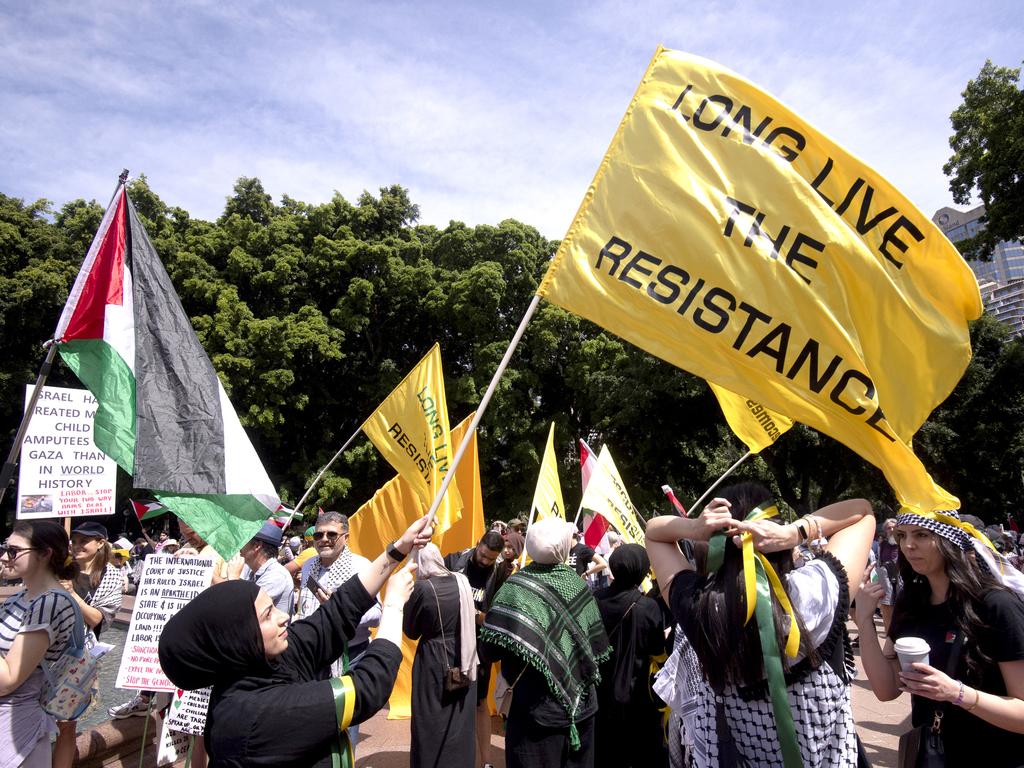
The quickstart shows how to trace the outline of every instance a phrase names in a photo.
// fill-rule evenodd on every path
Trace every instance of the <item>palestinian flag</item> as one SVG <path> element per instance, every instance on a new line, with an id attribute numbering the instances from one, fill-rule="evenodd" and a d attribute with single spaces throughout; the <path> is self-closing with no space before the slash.
<path id="1" fill-rule="evenodd" d="M 54 335 L 61 357 L 99 401 L 93 427 L 95 444 L 133 477 L 134 487 L 145 488 L 196 531 L 225 558 L 233 556 L 277 508 L 281 501 L 238 419 L 122 184 L 104 217 L 68 299 Z"/>
<path id="2" fill-rule="evenodd" d="M 152 519 L 162 515 L 169 511 L 167 507 L 156 501 L 142 501 L 130 500 L 131 504 L 139 522 Z"/>

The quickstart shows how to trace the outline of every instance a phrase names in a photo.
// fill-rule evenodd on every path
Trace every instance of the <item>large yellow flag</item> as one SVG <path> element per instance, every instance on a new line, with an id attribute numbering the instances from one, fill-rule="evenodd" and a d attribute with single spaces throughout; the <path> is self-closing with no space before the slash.
<path id="1" fill-rule="evenodd" d="M 400 474 L 388 482 L 349 518 L 350 533 L 348 543 L 352 551 L 371 560 L 375 558 L 416 520 L 426 514 L 427 509 L 416 492 Z M 455 483 L 461 487 L 466 507 L 460 518 L 448 529 L 435 528 L 435 542 L 444 553 L 465 549 L 475 544 L 483 534 L 485 525 L 483 513 L 478 455 L 475 435 L 456 471 Z M 411 670 L 418 642 L 404 636 L 402 648 L 403 659 L 396 682 L 389 700 L 389 719 L 404 719 L 411 716 Z M 458 450 L 473 413 L 451 431 L 454 449 Z"/>
<path id="2" fill-rule="evenodd" d="M 976 280 L 957 251 L 923 213 L 881 176 L 747 80 L 705 59 L 659 48 L 538 291 L 541 296 L 718 385 L 833 436 L 882 469 L 903 505 L 928 509 L 958 507 L 958 501 L 933 483 L 909 446 L 912 435 L 957 383 L 970 357 L 967 321 L 979 316 L 982 308 Z"/>
<path id="3" fill-rule="evenodd" d="M 361 428 L 383 455 L 416 492 L 425 505 L 430 506 L 455 453 L 451 441 L 439 345 L 435 344 L 431 349 L 363 424 Z M 458 488 L 452 483 L 437 511 L 438 525 L 443 531 L 458 519 L 462 506 Z"/>
<path id="4" fill-rule="evenodd" d="M 556 453 L 554 447 L 554 435 L 555 425 L 553 421 L 550 427 L 549 434 L 541 464 L 532 504 L 531 519 L 535 521 L 544 519 L 548 517 L 558 517 L 565 520 L 565 511 L 558 473 Z"/>
<path id="5" fill-rule="evenodd" d="M 639 522 L 639 515 L 631 501 L 606 444 L 601 448 L 596 466 L 592 473 L 585 489 L 581 506 L 603 516 L 622 537 L 625 543 L 644 544 L 644 534 Z"/>
<path id="6" fill-rule="evenodd" d="M 786 431 L 795 423 L 787 417 L 771 411 L 760 404 L 729 391 L 709 382 L 710 387 L 717 399 L 729 426 L 736 436 L 747 445 L 752 453 L 757 453 L 773 444 Z"/>

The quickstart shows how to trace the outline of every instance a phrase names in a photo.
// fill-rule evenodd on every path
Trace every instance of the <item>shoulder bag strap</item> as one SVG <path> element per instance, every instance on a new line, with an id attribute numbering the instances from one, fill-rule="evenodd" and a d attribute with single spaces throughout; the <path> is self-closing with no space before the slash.
<path id="1" fill-rule="evenodd" d="M 446 661 L 448 657 L 448 649 L 445 635 L 443 627 L 443 619 L 441 611 L 439 598 L 431 579 L 423 579 L 430 587 L 434 595 L 438 614 L 439 626 L 445 651 Z"/>

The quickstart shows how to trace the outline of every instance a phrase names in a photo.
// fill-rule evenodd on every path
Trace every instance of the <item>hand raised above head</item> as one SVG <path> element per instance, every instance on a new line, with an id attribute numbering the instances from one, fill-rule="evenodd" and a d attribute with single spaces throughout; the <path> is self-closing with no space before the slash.
<path id="1" fill-rule="evenodd" d="M 433 524 L 428 525 L 429 520 L 429 516 L 425 515 L 412 523 L 395 543 L 396 548 L 404 555 L 408 555 L 414 548 L 420 549 L 430 542 L 433 532 Z"/>
<path id="2" fill-rule="evenodd" d="M 759 520 L 750 522 L 742 521 L 736 523 L 736 530 L 740 533 L 750 533 L 753 545 L 756 550 L 765 553 L 776 552 L 791 549 L 799 544 L 800 539 L 799 530 L 795 524 L 782 525 L 768 520 Z M 738 535 L 734 539 L 735 544 L 740 545 L 740 539 Z"/>
<path id="3" fill-rule="evenodd" d="M 692 521 L 697 524 L 692 526 L 690 539 L 707 541 L 713 534 L 721 532 L 731 533 L 735 531 L 738 522 L 731 517 L 731 503 L 724 498 L 716 497 L 705 506 L 699 517 Z"/>

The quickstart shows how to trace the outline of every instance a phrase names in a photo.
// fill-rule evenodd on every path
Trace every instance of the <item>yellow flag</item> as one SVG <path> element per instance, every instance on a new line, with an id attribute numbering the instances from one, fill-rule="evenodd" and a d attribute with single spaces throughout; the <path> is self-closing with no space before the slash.
<path id="1" fill-rule="evenodd" d="M 416 492 L 425 505 L 429 508 L 454 455 L 451 441 L 439 345 L 435 345 L 360 427 L 383 455 Z M 463 506 L 458 489 L 453 482 L 437 510 L 438 526 L 444 530 L 457 520 Z"/>
<path id="2" fill-rule="evenodd" d="M 388 482 L 349 518 L 350 533 L 348 543 L 352 551 L 371 560 L 375 558 L 416 520 L 426 514 L 427 509 L 416 492 L 400 474 Z M 449 529 L 441 530 L 439 517 L 435 533 L 435 542 L 443 553 L 462 550 L 475 545 L 485 531 L 477 447 L 474 433 L 473 441 L 456 470 L 456 483 L 461 487 L 466 507 L 461 516 Z M 405 637 L 402 644 L 403 660 L 389 702 L 389 719 L 404 719 L 411 716 L 411 673 L 417 642 Z M 458 450 L 473 413 L 451 431 L 454 450 Z"/>
<path id="3" fill-rule="evenodd" d="M 771 445 L 795 423 L 785 416 L 771 411 L 760 404 L 729 391 L 709 382 L 710 387 L 717 399 L 730 428 L 741 441 L 746 444 L 752 453 L 757 453 Z"/>
<path id="4" fill-rule="evenodd" d="M 482 499 L 482 492 L 476 434 L 474 433 L 469 446 L 456 470 L 455 482 L 458 488 L 463 504 L 462 517 L 443 533 L 441 541 L 437 542 L 440 550 L 445 554 L 466 549 L 476 545 L 486 531 Z M 474 415 L 475 411 L 451 430 L 452 441 L 454 450 L 458 451 Z"/>
<path id="5" fill-rule="evenodd" d="M 586 486 L 581 506 L 603 516 L 622 537 L 625 543 L 644 544 L 644 534 L 639 522 L 639 515 L 630 499 L 606 444 L 599 453 L 597 464 Z"/>
<path id="6" fill-rule="evenodd" d="M 833 436 L 882 469 L 903 505 L 929 509 L 957 507 L 958 501 L 934 484 L 908 445 L 913 434 L 956 384 L 971 357 L 967 321 L 979 316 L 982 308 L 976 280 L 957 251 L 923 213 L 882 177 L 747 80 L 705 59 L 659 48 L 538 291 L 541 296 L 718 385 Z"/>
<path id="7" fill-rule="evenodd" d="M 549 434 L 541 464 L 532 504 L 532 520 L 537 521 L 550 517 L 558 517 L 564 520 L 565 516 L 564 506 L 558 473 L 556 456 L 554 446 L 554 421 L 550 427 Z"/>

